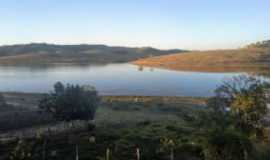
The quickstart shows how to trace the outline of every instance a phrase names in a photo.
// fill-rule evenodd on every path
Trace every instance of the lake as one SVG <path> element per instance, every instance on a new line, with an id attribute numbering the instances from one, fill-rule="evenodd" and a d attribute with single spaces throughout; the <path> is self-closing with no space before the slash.
<path id="1" fill-rule="evenodd" d="M 176 71 L 144 67 L 143 68 L 130 64 L 108 64 L 110 65 L 98 66 L 69 66 L 47 67 L 24 67 L 4 66 L 0 67 L 0 91 L 32 92 L 48 92 L 53 90 L 52 85 L 58 81 L 65 83 L 88 85 L 94 85 L 101 95 L 137 95 L 160 96 L 212 96 L 215 88 L 223 82 L 224 80 L 243 73 L 214 73 L 198 72 Z"/>

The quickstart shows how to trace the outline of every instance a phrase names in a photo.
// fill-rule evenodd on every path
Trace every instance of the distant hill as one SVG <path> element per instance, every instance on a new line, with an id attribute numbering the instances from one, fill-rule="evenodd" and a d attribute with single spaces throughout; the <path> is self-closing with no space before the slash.
<path id="1" fill-rule="evenodd" d="M 58 45 L 42 43 L 33 43 L 31 44 L 25 44 L 4 46 L 0 46 L 0 65 L 10 65 L 33 64 L 42 64 L 63 63 L 90 64 L 95 63 L 99 64 L 104 63 L 117 63 L 133 61 L 142 58 L 164 55 L 181 52 L 184 50 L 177 50 L 179 49 L 171 50 L 161 50 L 149 47 L 136 48 L 120 47 L 112 47 L 104 45 Z"/>
<path id="2" fill-rule="evenodd" d="M 240 49 L 222 50 L 198 51 L 194 51 L 178 54 L 174 54 L 149 58 L 142 59 L 132 62 L 135 64 L 144 66 L 148 66 L 164 68 L 178 70 L 183 70 L 206 71 L 244 71 L 253 70 L 270 69 L 270 41 L 262 41 L 264 42 L 259 42 Z"/>

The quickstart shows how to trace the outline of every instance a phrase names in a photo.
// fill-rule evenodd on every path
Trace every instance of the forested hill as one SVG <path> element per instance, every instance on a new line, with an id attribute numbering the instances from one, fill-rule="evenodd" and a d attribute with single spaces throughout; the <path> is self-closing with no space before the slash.
<path id="1" fill-rule="evenodd" d="M 112 63 L 127 62 L 136 60 L 140 58 L 144 58 L 148 57 L 164 55 L 175 53 L 183 52 L 183 50 L 173 49 L 175 50 L 161 50 L 149 47 L 136 48 L 122 47 L 112 47 L 104 45 L 85 45 L 87 44 L 79 45 L 58 45 L 42 43 L 33 43 L 31 44 L 12 45 L 6 46 L 0 46 L 0 64 L 14 65 L 23 64 L 40 64 L 63 63 L 80 63 L 84 64 L 93 63 Z"/>

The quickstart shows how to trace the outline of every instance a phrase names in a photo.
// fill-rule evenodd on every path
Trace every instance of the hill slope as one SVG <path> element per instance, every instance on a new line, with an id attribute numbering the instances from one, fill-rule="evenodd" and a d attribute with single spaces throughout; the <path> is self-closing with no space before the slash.
<path id="1" fill-rule="evenodd" d="M 32 44 L 4 46 L 0 46 L 0 64 L 5 65 L 34 64 L 41 64 L 64 63 L 76 63 L 81 64 L 98 63 L 96 64 L 105 63 L 113 63 L 126 62 L 133 61 L 137 59 L 146 57 L 163 55 L 180 52 L 183 50 L 159 50 L 154 48 L 148 47 L 139 48 L 117 47 L 111 47 L 104 45 L 56 45 L 40 43 L 34 43 Z"/>
<path id="2" fill-rule="evenodd" d="M 142 59 L 132 62 L 137 65 L 158 67 L 171 69 L 178 70 L 185 70 L 208 71 L 238 71 L 264 69 L 270 69 L 270 41 L 264 41 L 264 42 L 253 44 L 241 49 L 229 50 L 223 50 L 201 51 L 197 51 L 189 52 L 178 54 L 174 54 L 149 58 Z"/>

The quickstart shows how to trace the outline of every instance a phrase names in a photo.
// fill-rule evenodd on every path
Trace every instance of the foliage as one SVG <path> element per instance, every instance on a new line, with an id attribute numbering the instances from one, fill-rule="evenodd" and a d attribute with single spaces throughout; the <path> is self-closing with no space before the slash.
<path id="1" fill-rule="evenodd" d="M 96 90 L 92 87 L 87 86 L 71 85 L 64 86 L 62 83 L 59 82 L 55 84 L 55 88 L 54 92 L 45 96 L 45 98 L 40 101 L 39 105 L 40 109 L 41 109 L 52 114 L 56 119 L 61 120 L 71 121 L 72 120 L 86 120 L 93 119 L 95 114 L 95 112 L 99 103 L 100 99 Z"/>
<path id="2" fill-rule="evenodd" d="M 224 112 L 231 115 L 235 129 L 239 129 L 243 132 L 247 134 L 251 137 L 259 138 L 262 134 L 263 126 L 263 119 L 267 112 L 267 100 L 265 92 L 265 83 L 259 79 L 251 76 L 241 75 L 243 76 L 234 77 L 231 81 L 227 81 L 216 90 L 216 96 L 215 98 L 219 100 L 215 107 L 218 108 Z"/>
<path id="3" fill-rule="evenodd" d="M 223 101 L 227 101 L 224 98 L 220 97 L 216 96 L 218 97 L 213 97 L 209 99 L 208 100 L 207 102 L 208 112 L 204 113 L 203 122 L 204 120 L 204 126 L 205 124 L 208 128 L 210 125 L 210 128 L 208 129 L 223 130 L 230 126 L 232 122 L 232 117 L 230 112 L 228 112 L 228 109 L 226 103 Z"/>
<path id="4" fill-rule="evenodd" d="M 107 121 L 113 122 L 108 115 L 116 117 L 120 117 L 121 121 L 117 119 L 117 123 L 111 123 L 99 125 L 92 132 L 79 132 L 73 133 L 79 148 L 80 159 L 100 159 L 105 157 L 107 148 L 109 147 L 112 159 L 135 159 L 136 153 L 136 148 L 139 148 L 141 159 L 154 159 L 158 160 L 167 159 L 172 159 L 223 160 L 234 160 L 265 159 L 268 157 L 267 150 L 261 153 L 257 153 L 256 147 L 257 141 L 253 141 L 252 137 L 255 133 L 253 129 L 260 123 L 263 130 L 262 119 L 265 114 L 264 110 L 265 100 L 263 85 L 260 81 L 248 77 L 244 78 L 240 78 L 240 82 L 236 81 L 237 77 L 228 84 L 228 81 L 218 88 L 216 96 L 207 100 L 208 107 L 202 106 L 193 108 L 189 106 L 183 107 L 183 101 L 180 108 L 177 104 L 142 102 L 136 100 L 126 101 L 123 103 L 115 98 L 103 101 L 103 108 L 98 112 L 103 112 L 107 109 L 118 114 L 112 115 L 113 112 L 109 112 L 105 117 Z M 67 159 L 74 156 L 75 150 L 73 143 L 69 143 L 71 138 L 67 138 L 67 133 L 50 137 L 46 146 L 48 149 L 48 156 L 55 157 L 58 159 Z M 55 92 L 47 96 L 55 98 L 50 101 L 58 104 L 71 104 L 59 101 L 66 97 L 67 87 L 58 82 L 55 86 Z M 161 114 L 166 114 L 167 120 L 156 119 L 152 120 L 149 113 L 156 115 Z M 133 118 L 133 123 L 122 118 L 120 113 L 128 114 L 128 118 Z M 144 120 L 135 114 L 142 112 L 148 116 Z M 169 113 L 174 115 L 177 119 L 169 120 Z M 40 154 L 42 145 L 40 145 L 38 154 Z M 65 109 L 68 105 L 64 105 L 61 109 Z M 259 156 L 254 156 L 254 154 L 262 154 Z M 59 106 L 52 103 L 52 106 Z M 54 107 L 49 109 L 54 111 Z M 50 155 L 55 151 L 56 154 Z M 257 113 L 255 117 L 254 113 Z"/>
<path id="5" fill-rule="evenodd" d="M 248 137 L 240 132 L 238 132 L 234 130 L 227 130 L 224 132 L 215 131 L 211 133 L 210 133 L 207 139 L 204 151 L 205 158 L 208 160 L 248 160 L 251 155 L 253 148 L 252 144 Z"/>
<path id="6" fill-rule="evenodd" d="M 33 147 L 33 142 L 27 142 L 26 140 L 20 139 L 19 139 L 16 146 L 11 153 L 9 157 L 10 159 L 11 160 L 32 160 L 34 159 L 33 154 L 34 154 Z"/>
<path id="7" fill-rule="evenodd" d="M 224 82 L 221 86 L 216 89 L 216 96 L 209 99 L 207 104 L 209 111 L 204 113 L 202 117 L 205 131 L 203 134 L 204 138 L 204 155 L 207 160 L 245 160 L 250 159 L 254 150 L 253 140 L 261 138 L 264 129 L 263 120 L 267 112 L 267 100 L 265 92 L 265 82 L 250 76 L 242 75 Z M 206 129 L 208 123 L 208 128 Z"/>

